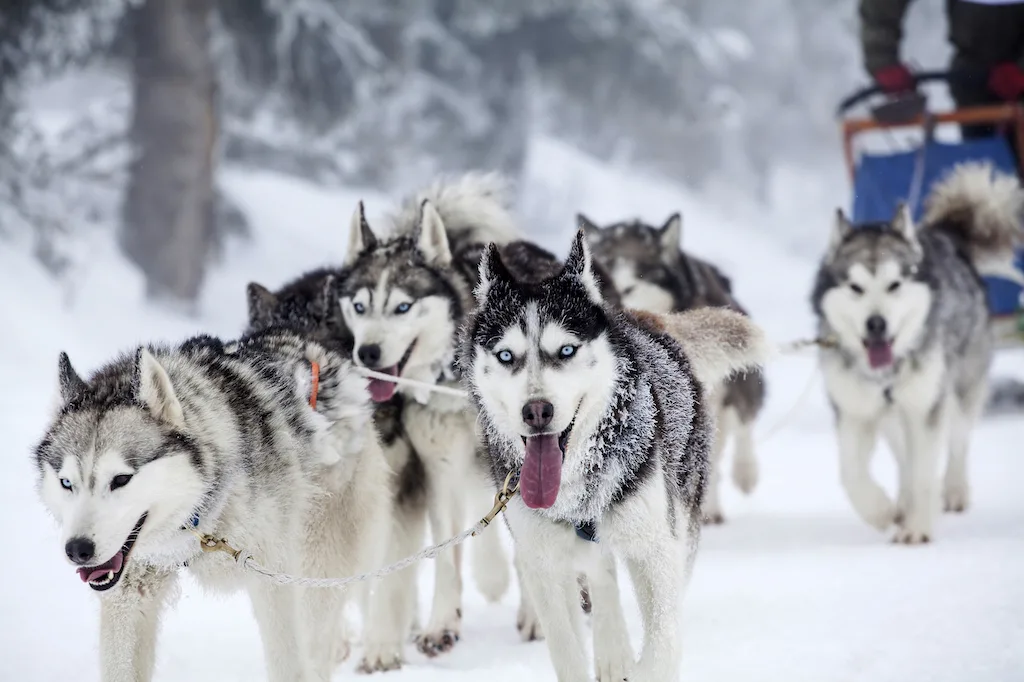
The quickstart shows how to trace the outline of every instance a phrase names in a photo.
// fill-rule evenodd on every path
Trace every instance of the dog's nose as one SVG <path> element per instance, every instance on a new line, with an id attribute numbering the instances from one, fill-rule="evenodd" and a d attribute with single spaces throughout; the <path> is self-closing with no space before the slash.
<path id="1" fill-rule="evenodd" d="M 380 361 L 381 353 L 380 345 L 375 344 L 360 346 L 357 353 L 360 361 L 364 366 L 371 368 L 377 367 Z"/>
<path id="2" fill-rule="evenodd" d="M 95 552 L 95 546 L 93 542 L 87 538 L 81 537 L 74 537 L 69 540 L 65 547 L 66 554 L 71 561 L 76 564 L 83 565 L 87 564 L 94 558 Z"/>
<path id="3" fill-rule="evenodd" d="M 554 413 L 554 406 L 550 402 L 542 400 L 535 400 L 527 403 L 522 410 L 523 421 L 529 426 L 535 429 L 540 429 L 546 427 L 551 423 Z"/>
<path id="4" fill-rule="evenodd" d="M 880 315 L 875 314 L 869 317 L 866 321 L 866 329 L 869 337 L 874 338 L 884 338 L 886 331 L 886 320 Z"/>

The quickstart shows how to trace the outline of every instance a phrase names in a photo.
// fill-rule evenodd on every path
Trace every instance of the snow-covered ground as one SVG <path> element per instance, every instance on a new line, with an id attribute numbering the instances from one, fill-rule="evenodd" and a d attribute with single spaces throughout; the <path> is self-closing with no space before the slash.
<path id="1" fill-rule="evenodd" d="M 1024 680 L 1024 461 L 1019 444 L 1024 434 L 1024 421 L 1014 416 L 986 421 L 975 433 L 970 468 L 974 504 L 966 515 L 941 517 L 936 543 L 921 547 L 894 546 L 855 517 L 840 488 L 831 418 L 818 378 L 805 401 L 793 409 L 814 371 L 813 356 L 781 358 L 767 369 L 770 399 L 760 427 L 765 434 L 784 417 L 793 414 L 759 449 L 761 484 L 749 499 L 725 487 L 726 526 L 708 528 L 685 603 L 684 679 L 798 682 Z M 226 261 L 209 275 L 201 319 L 187 319 L 144 306 L 140 276 L 120 259 L 108 238 L 89 239 L 89 259 L 70 292 L 61 291 L 24 255 L 0 249 L 1 318 L 6 326 L 0 340 L 0 432 L 5 440 L 0 465 L 0 514 L 9 528 L 0 555 L 8 575 L 0 592 L 0 680 L 98 680 L 98 601 L 63 558 L 56 528 L 37 499 L 31 451 L 45 426 L 55 391 L 57 352 L 67 350 L 79 371 L 88 371 L 115 353 L 144 340 L 177 339 L 201 330 L 230 337 L 241 329 L 245 315 L 244 286 L 251 279 L 273 287 L 304 270 L 342 257 L 348 220 L 358 197 L 366 200 L 370 217 L 385 209 L 387 198 L 369 193 L 329 192 L 273 175 L 227 171 L 224 185 L 253 220 L 254 241 L 231 246 Z M 779 342 L 807 336 L 812 328 L 807 300 L 817 251 L 824 245 L 831 206 L 812 206 L 801 214 L 822 227 L 798 226 L 801 233 L 818 235 L 819 244 L 787 251 L 776 234 L 793 228 L 770 220 L 738 226 L 685 193 L 656 180 L 608 170 L 551 141 L 537 143 L 531 162 L 528 214 L 538 218 L 526 228 L 541 242 L 564 255 L 577 209 L 599 222 L 637 215 L 659 223 L 672 211 L 683 211 L 685 246 L 719 263 L 733 278 L 739 298 Z M 163 623 L 156 680 L 265 680 L 258 636 L 245 596 L 207 597 L 187 578 L 180 601 Z M 462 641 L 450 655 L 429 661 L 410 649 L 408 665 L 386 678 L 411 682 L 554 680 L 544 643 L 520 643 L 515 627 L 516 587 L 497 605 L 488 605 L 467 581 Z M 639 646 L 640 620 L 627 582 L 623 592 L 635 648 Z M 896 470 L 882 451 L 874 468 L 891 490 Z M 1024 375 L 1024 356 L 1001 355 L 999 370 Z M 426 607 L 433 571 L 429 564 L 420 568 L 421 600 Z M 334 680 L 354 678 L 359 649 L 335 673 Z M 834 201 L 846 204 L 846 187 L 838 189 Z M 804 190 L 795 185 L 790 190 L 795 204 Z M 560 230 L 543 231 L 538 225 L 562 225 Z"/>

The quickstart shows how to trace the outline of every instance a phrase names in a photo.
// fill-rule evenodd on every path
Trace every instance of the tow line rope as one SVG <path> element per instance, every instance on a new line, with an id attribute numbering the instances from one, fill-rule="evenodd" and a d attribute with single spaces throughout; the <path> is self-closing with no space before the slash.
<path id="1" fill-rule="evenodd" d="M 483 531 L 506 507 L 508 503 L 519 490 L 518 479 L 512 488 L 509 488 L 515 472 L 509 472 L 501 489 L 495 496 L 493 508 L 470 528 L 445 541 L 427 548 L 419 552 L 380 569 L 344 578 L 317 578 L 298 576 L 286 573 L 274 571 L 258 563 L 250 552 L 243 549 L 236 549 L 223 539 L 206 534 L 202 534 L 192 528 L 191 531 L 199 540 L 202 550 L 207 553 L 220 552 L 230 555 L 241 568 L 279 585 L 295 585 L 314 588 L 333 588 L 342 589 L 352 584 L 380 578 L 409 567 L 423 560 L 433 558 L 447 549 L 460 544 Z"/>
<path id="2" fill-rule="evenodd" d="M 342 578 L 323 577 L 319 578 L 299 576 L 271 570 L 257 562 L 251 552 L 233 547 L 224 539 L 200 533 L 193 528 L 189 530 L 198 538 L 202 552 L 209 553 L 219 552 L 228 554 L 241 568 L 278 585 L 297 585 L 302 587 L 343 589 L 353 584 L 381 578 L 409 567 L 424 560 L 434 558 L 446 550 L 462 543 L 484 531 L 505 508 L 519 490 L 518 476 L 513 486 L 514 470 L 507 475 L 501 490 L 496 494 L 491 510 L 471 527 L 446 540 L 377 570 Z M 466 392 L 451 388 L 377 372 L 363 368 L 356 368 L 357 372 L 364 376 L 463 398 L 467 398 Z M 779 346 L 780 354 L 791 354 L 813 346 L 829 347 L 835 345 L 832 339 L 806 339 Z M 763 439 L 769 438 L 784 426 L 797 412 L 810 390 L 817 375 L 816 370 L 794 407 L 766 433 Z"/>

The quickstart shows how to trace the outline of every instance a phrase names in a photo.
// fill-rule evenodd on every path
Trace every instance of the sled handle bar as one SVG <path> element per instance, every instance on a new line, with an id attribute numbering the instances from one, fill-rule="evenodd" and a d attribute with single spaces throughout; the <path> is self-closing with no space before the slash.
<path id="1" fill-rule="evenodd" d="M 876 84 L 865 87 L 851 94 L 841 101 L 836 112 L 837 116 L 841 116 L 854 106 L 874 95 L 884 92 L 881 86 Z M 926 71 L 912 74 L 913 81 L 915 86 L 926 82 L 959 80 L 967 78 L 968 74 L 962 72 L 940 71 Z"/>

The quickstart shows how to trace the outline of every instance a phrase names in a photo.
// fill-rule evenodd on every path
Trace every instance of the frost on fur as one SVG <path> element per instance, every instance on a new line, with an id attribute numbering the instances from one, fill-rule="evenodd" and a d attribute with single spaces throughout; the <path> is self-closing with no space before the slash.
<path id="1" fill-rule="evenodd" d="M 1014 249 L 1024 241 L 1024 192 L 1015 176 L 996 171 L 989 162 L 971 162 L 959 164 L 934 187 L 926 201 L 926 211 L 923 222 L 926 228 L 943 230 L 956 234 L 965 241 L 972 261 L 979 272 L 1013 279 L 1024 284 L 1024 279 L 1013 266 Z"/>
<path id="2" fill-rule="evenodd" d="M 764 364 L 771 355 L 771 347 L 763 330 L 746 316 L 726 308 L 703 307 L 680 313 L 654 315 L 649 313 L 683 348 L 699 381 L 707 388 L 716 386 L 735 372 L 753 369 Z"/>
<path id="3" fill-rule="evenodd" d="M 496 173 L 471 172 L 455 178 L 441 179 L 406 200 L 397 214 L 390 216 L 395 234 L 411 234 L 420 226 L 423 202 L 429 202 L 442 221 L 449 236 L 457 234 L 466 235 L 472 242 L 504 244 L 521 238 L 508 208 L 511 184 L 503 175 Z"/>

